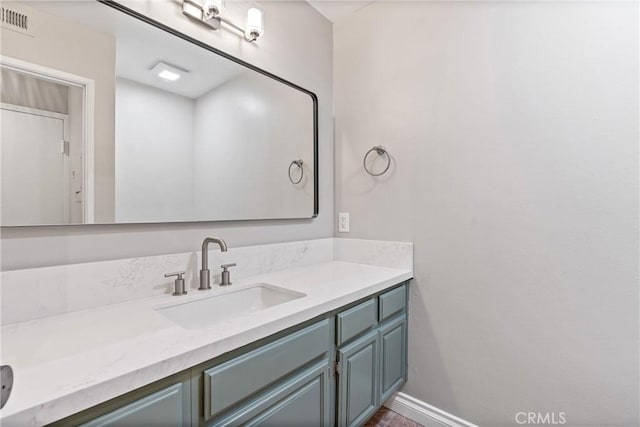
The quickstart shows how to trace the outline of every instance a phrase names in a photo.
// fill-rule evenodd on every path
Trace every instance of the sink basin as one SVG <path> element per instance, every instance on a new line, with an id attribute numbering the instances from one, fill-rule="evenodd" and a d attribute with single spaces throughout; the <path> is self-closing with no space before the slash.
<path id="1" fill-rule="evenodd" d="M 306 296 L 305 294 L 263 283 L 260 283 L 219 295 L 156 309 L 160 313 L 175 323 L 187 329 L 196 329 L 213 325 L 237 317 L 253 313 Z"/>

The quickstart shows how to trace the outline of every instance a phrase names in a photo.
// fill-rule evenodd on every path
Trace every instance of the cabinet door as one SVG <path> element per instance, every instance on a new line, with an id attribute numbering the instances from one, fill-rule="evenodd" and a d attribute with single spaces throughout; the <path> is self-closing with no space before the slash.
<path id="1" fill-rule="evenodd" d="M 331 425 L 332 421 L 330 414 L 331 394 L 329 361 L 326 359 L 300 374 L 293 376 L 262 394 L 255 399 L 235 409 L 227 415 L 214 419 L 206 425 L 210 427 L 225 426 L 231 427 L 238 426 L 290 427 L 311 426 L 325 427 Z"/>
<path id="2" fill-rule="evenodd" d="M 338 351 L 338 360 L 340 364 L 338 391 L 338 426 L 343 427 L 361 425 L 376 412 L 379 404 L 378 380 L 379 376 L 379 338 L 378 331 L 374 330 L 362 338 L 343 348 Z"/>
<path id="3" fill-rule="evenodd" d="M 173 426 L 180 427 L 190 424 L 189 401 L 190 397 L 187 383 L 178 383 L 129 404 L 82 425 L 82 427 L 127 426 Z"/>
<path id="4" fill-rule="evenodd" d="M 381 404 L 385 401 L 405 383 L 407 370 L 407 326 L 406 315 L 403 315 L 378 329 L 380 343 L 381 381 L 380 380 L 381 398 Z"/>

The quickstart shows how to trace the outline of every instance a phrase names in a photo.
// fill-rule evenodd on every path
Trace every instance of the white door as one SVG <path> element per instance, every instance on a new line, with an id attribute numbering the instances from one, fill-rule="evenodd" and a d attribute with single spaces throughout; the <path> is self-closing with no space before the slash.
<path id="1" fill-rule="evenodd" d="M 68 206 L 66 185 L 64 144 L 65 134 L 65 122 L 63 118 L 46 116 L 28 112 L 11 110 L 3 107 L 1 111 L 1 191 L 1 221 L 3 225 L 61 224 L 68 222 Z"/>

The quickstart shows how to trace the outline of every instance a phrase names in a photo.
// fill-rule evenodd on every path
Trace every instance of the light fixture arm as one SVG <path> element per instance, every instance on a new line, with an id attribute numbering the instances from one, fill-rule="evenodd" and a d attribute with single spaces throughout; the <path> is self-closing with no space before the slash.
<path id="1" fill-rule="evenodd" d="M 224 23 L 230 27 L 241 33 L 246 41 L 251 42 L 255 41 L 259 37 L 259 33 L 251 32 L 248 36 L 245 29 L 239 26 L 226 18 L 220 16 L 215 19 L 217 19 L 223 23 Z"/>

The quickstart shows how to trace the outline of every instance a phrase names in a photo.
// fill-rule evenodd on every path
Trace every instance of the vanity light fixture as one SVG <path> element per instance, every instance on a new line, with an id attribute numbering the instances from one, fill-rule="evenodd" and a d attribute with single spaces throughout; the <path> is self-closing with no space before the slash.
<path id="1" fill-rule="evenodd" d="M 183 14 L 191 18 L 199 21 L 207 25 L 214 30 L 220 29 L 223 23 L 240 33 L 242 33 L 246 41 L 252 42 L 258 39 L 264 33 L 264 22 L 262 10 L 257 7 L 252 5 L 247 11 L 246 28 L 243 28 L 221 15 L 224 8 L 224 0 L 205 0 L 202 4 L 194 0 L 182 0 Z"/>
<path id="2" fill-rule="evenodd" d="M 257 39 L 259 37 L 264 33 L 264 20 L 262 11 L 258 8 L 254 6 L 250 6 L 247 12 L 247 20 L 246 25 L 245 38 L 252 41 Z"/>
<path id="3" fill-rule="evenodd" d="M 160 61 L 156 65 L 152 67 L 150 71 L 155 74 L 161 79 L 167 82 L 173 82 L 179 80 L 184 74 L 188 74 L 189 72 L 176 66 Z"/>

